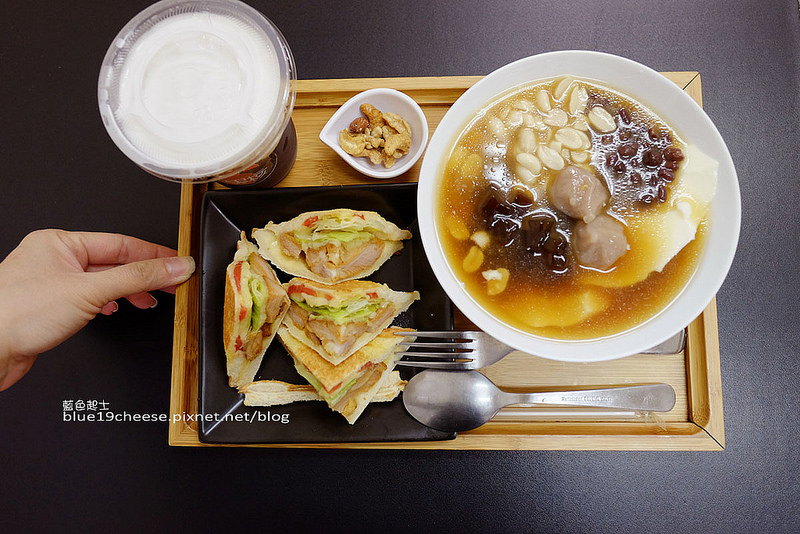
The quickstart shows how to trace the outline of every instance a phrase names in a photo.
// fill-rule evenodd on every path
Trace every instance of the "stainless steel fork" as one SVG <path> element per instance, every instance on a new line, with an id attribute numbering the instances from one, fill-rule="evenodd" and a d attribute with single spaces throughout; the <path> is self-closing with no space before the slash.
<path id="1" fill-rule="evenodd" d="M 414 336 L 414 340 L 400 342 L 406 349 L 397 365 L 426 368 L 457 370 L 469 370 L 485 368 L 495 363 L 516 350 L 481 331 L 414 331 L 412 332 L 396 332 L 397 335 Z M 682 330 L 666 341 L 643 352 L 645 354 L 675 354 L 684 350 L 686 338 L 685 330 Z"/>

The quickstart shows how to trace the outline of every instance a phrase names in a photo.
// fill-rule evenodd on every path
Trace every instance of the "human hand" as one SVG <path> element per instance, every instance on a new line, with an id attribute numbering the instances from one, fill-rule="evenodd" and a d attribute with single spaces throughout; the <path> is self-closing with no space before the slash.
<path id="1" fill-rule="evenodd" d="M 110 314 L 117 310 L 116 299 L 125 297 L 135 306 L 142 309 L 154 307 L 157 300 L 147 292 L 158 289 L 174 292 L 175 286 L 187 280 L 196 267 L 191 257 L 177 257 L 175 250 L 134 238 L 117 234 L 40 230 L 27 235 L 0 265 L 0 391 L 8 388 L 28 372 L 38 354 L 53 348 L 76 333 L 98 314 Z"/>

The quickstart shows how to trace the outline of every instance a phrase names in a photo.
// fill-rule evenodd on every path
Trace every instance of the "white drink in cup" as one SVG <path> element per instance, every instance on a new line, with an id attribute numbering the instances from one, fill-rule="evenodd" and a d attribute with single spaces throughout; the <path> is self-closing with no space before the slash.
<path id="1" fill-rule="evenodd" d="M 262 14 L 238 0 L 163 0 L 142 11 L 122 29 L 111 45 L 102 64 L 98 86 L 99 108 L 107 131 L 119 148 L 144 170 L 167 180 L 196 183 L 218 181 L 229 186 L 271 187 L 287 175 L 296 157 L 296 137 L 291 115 L 294 106 L 296 73 L 292 54 L 281 32 Z"/>

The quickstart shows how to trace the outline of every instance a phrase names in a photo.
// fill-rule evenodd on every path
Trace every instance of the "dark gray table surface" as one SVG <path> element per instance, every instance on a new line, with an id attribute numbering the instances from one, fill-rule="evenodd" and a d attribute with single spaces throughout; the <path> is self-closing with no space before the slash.
<path id="1" fill-rule="evenodd" d="M 274 2 L 251 0 L 286 33 L 302 78 L 482 75 L 516 59 L 544 51 L 581 48 L 617 53 L 663 71 L 697 70 L 702 76 L 704 106 L 728 144 L 741 181 L 743 221 L 738 253 L 718 299 L 726 442 L 722 452 L 458 452 L 189 449 L 167 447 L 167 423 L 63 423 L 62 401 L 72 399 L 104 399 L 115 409 L 136 413 L 168 413 L 174 300 L 162 295 L 157 309 L 142 312 L 126 305 L 112 317 L 100 317 L 68 342 L 40 357 L 30 374 L 0 397 L 0 532 L 210 531 L 255 528 L 268 532 L 336 531 L 467 532 L 797 532 L 800 458 L 798 451 L 798 265 L 800 261 L 798 202 L 800 196 L 798 10 L 797 0 L 555 1 Z M 178 187 L 141 172 L 116 149 L 101 124 L 95 99 L 99 62 L 117 31 L 149 2 L 143 1 L 27 2 L 9 4 L 0 18 L 0 100 L 2 104 L 0 256 L 5 256 L 28 231 L 44 227 L 122 232 L 171 246 L 177 245 Z"/>

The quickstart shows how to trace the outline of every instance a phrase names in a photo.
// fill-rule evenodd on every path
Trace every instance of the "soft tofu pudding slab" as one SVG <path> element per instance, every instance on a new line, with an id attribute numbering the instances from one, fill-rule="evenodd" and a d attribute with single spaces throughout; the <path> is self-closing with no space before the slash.
<path id="1" fill-rule="evenodd" d="M 686 141 L 666 121 L 642 103 L 597 81 L 564 75 L 522 85 L 484 106 L 459 134 L 446 160 L 437 197 L 439 238 L 449 265 L 469 295 L 491 314 L 512 327 L 544 337 L 559 339 L 592 339 L 624 332 L 658 313 L 677 297 L 697 268 L 705 234 L 705 221 L 717 188 L 717 162 Z"/>
<path id="2" fill-rule="evenodd" d="M 637 354 L 671 337 L 707 310 L 726 277 L 735 255 L 741 220 L 740 191 L 732 158 L 718 130 L 692 95 L 699 86 L 699 74 L 682 87 L 649 67 L 622 57 L 592 51 L 570 50 L 544 53 L 517 60 L 488 74 L 459 96 L 438 123 L 420 167 L 417 198 L 421 240 L 436 277 L 457 308 L 477 327 L 504 343 L 529 354 L 562 361 L 587 362 L 607 360 Z M 491 262 L 505 231 L 528 238 L 530 243 L 507 262 Z M 654 251 L 635 250 L 634 212 L 643 214 L 638 222 L 642 236 L 649 220 Z M 666 293 L 652 284 L 649 298 L 638 295 L 654 276 L 665 278 Z M 472 128 L 479 130 L 474 144 L 459 145 Z M 553 195 L 549 187 L 562 171 L 560 194 Z M 640 299 L 641 307 L 620 296 L 626 289 Z M 539 280 L 516 285 L 514 277 L 531 277 L 539 272 Z M 496 212 L 496 216 L 478 216 L 478 199 L 485 199 L 484 213 Z M 492 107 L 505 103 L 505 110 L 492 119 Z M 642 265 L 624 277 L 622 265 Z M 619 202 L 627 196 L 632 207 L 626 211 Z M 575 235 L 579 224 L 588 226 L 579 239 Z M 495 256 L 513 255 L 510 245 Z M 458 183 L 448 183 L 450 173 L 458 173 Z M 463 212 L 463 203 L 471 204 L 476 211 Z M 514 102 L 514 95 L 528 91 L 524 98 Z M 449 203 L 448 195 L 466 200 Z M 574 250 L 581 240 L 580 257 Z M 502 136 L 490 142 L 489 135 Z"/>

